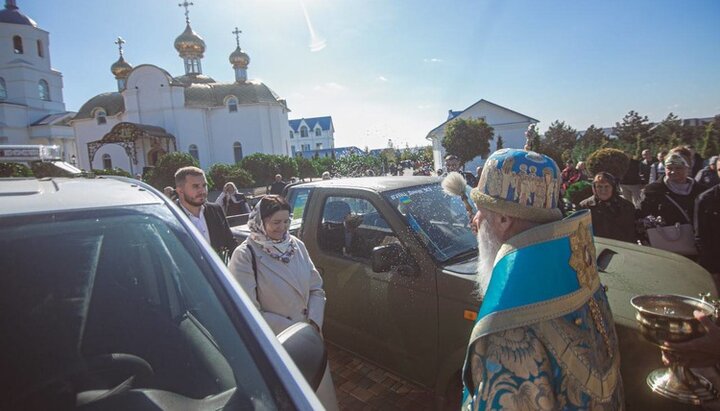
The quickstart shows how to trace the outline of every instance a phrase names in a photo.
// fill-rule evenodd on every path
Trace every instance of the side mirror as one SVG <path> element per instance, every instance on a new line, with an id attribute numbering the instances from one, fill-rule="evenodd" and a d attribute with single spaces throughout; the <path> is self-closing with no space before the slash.
<path id="1" fill-rule="evenodd" d="M 388 272 L 393 266 L 397 266 L 405 263 L 406 258 L 405 257 L 406 255 L 402 245 L 395 243 L 375 247 L 372 251 L 371 256 L 372 270 L 377 273 Z"/>
<path id="2" fill-rule="evenodd" d="M 292 325 L 278 334 L 277 338 L 293 360 L 296 366 L 301 372 L 312 389 L 316 392 L 321 382 L 325 371 L 327 361 L 327 352 L 322 338 L 315 328 L 308 324 L 303 322 L 299 322 Z"/>

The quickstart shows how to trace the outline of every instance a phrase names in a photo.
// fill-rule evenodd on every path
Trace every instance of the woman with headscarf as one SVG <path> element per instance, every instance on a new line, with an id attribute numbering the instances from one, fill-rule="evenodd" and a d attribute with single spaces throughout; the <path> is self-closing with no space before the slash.
<path id="1" fill-rule="evenodd" d="M 238 192 L 234 182 L 227 182 L 224 186 L 222 192 L 215 201 L 216 204 L 221 205 L 226 216 L 230 216 L 250 213 L 250 208 L 244 194 Z"/>
<path id="2" fill-rule="evenodd" d="M 229 270 L 259 310 L 270 327 L 276 335 L 295 323 L 302 322 L 308 323 L 320 333 L 323 325 L 325 303 L 326 299 L 322 279 L 314 265 L 303 242 L 289 233 L 291 207 L 283 197 L 276 195 L 266 195 L 258 203 L 250 214 L 248 224 L 251 233 L 248 239 L 235 249 L 229 264 Z M 328 367 L 318 390 L 318 396 L 327 409 L 335 409 L 337 405 Z"/>
<path id="3" fill-rule="evenodd" d="M 690 166 L 687 158 L 682 151 L 673 149 L 664 160 L 666 174 L 662 180 L 647 185 L 643 191 L 643 198 L 638 215 L 640 217 L 653 216 L 661 218 L 664 225 L 687 224 L 693 224 L 693 219 L 695 200 L 706 188 L 689 177 Z"/>
<path id="4" fill-rule="evenodd" d="M 579 203 L 580 209 L 590 209 L 594 234 L 597 236 L 635 243 L 638 238 L 635 228 L 635 216 L 636 210 L 632 203 L 619 195 L 618 184 L 612 173 L 600 172 L 594 176 L 592 187 L 593 195 Z"/>

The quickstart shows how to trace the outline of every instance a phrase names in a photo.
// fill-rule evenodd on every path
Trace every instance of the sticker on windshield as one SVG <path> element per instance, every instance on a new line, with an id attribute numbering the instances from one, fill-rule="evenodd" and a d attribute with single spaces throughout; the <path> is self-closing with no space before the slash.
<path id="1" fill-rule="evenodd" d="M 409 196 L 405 195 L 404 195 L 400 197 L 399 196 L 398 201 L 402 204 L 410 204 L 412 201 Z"/>

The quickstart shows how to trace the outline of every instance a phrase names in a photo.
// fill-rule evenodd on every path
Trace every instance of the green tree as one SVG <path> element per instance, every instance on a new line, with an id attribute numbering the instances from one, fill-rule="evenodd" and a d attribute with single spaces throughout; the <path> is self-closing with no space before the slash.
<path id="1" fill-rule="evenodd" d="M 182 152 L 172 152 L 161 157 L 149 178 L 149 184 L 160 190 L 167 186 L 175 187 L 174 175 L 177 170 L 183 167 L 190 166 L 200 167 L 198 161 L 189 154 Z"/>
<path id="2" fill-rule="evenodd" d="M 501 135 L 498 135 L 498 138 L 496 142 L 496 151 L 501 149 L 504 147 L 504 143 L 503 139 Z"/>
<path id="3" fill-rule="evenodd" d="M 667 147 L 672 148 L 671 143 L 676 141 L 679 142 L 679 138 L 682 132 L 682 125 L 680 119 L 671 112 L 667 116 L 664 120 L 659 123 L 652 131 L 651 136 L 651 144 L 657 147 Z"/>
<path id="4" fill-rule="evenodd" d="M 285 178 L 289 178 L 293 176 L 297 176 L 298 172 L 297 164 L 295 159 L 285 156 L 264 154 L 262 153 L 255 153 L 243 158 L 239 164 L 242 168 L 249 172 L 256 184 L 261 185 L 267 185 L 274 181 L 275 174 L 280 174 Z"/>
<path id="5" fill-rule="evenodd" d="M 600 172 L 608 172 L 618 179 L 622 178 L 627 170 L 630 158 L 621 150 L 613 148 L 604 148 L 594 152 L 587 158 L 586 165 L 591 174 L 594 175 Z"/>
<path id="6" fill-rule="evenodd" d="M 321 175 L 327 170 L 331 175 L 335 175 L 337 173 L 335 167 L 336 159 L 332 157 L 317 157 L 310 160 L 317 171 L 317 175 Z"/>
<path id="7" fill-rule="evenodd" d="M 463 164 L 479 156 L 487 157 L 490 152 L 490 141 L 494 139 L 494 129 L 490 126 L 482 119 L 456 119 L 447 124 L 445 136 L 443 139 L 442 144 L 448 154 L 456 155 Z"/>
<path id="8" fill-rule="evenodd" d="M 541 149 L 541 138 L 537 128 L 537 124 L 530 124 L 525 134 L 526 138 L 526 145 L 529 150 L 537 152 Z"/>
<path id="9" fill-rule="evenodd" d="M 248 171 L 243 169 L 239 164 L 230 164 L 216 163 L 208 170 L 208 179 L 212 181 L 214 188 L 221 191 L 227 182 L 232 182 L 239 188 L 246 188 L 253 187 L 255 183 Z"/>
<path id="10" fill-rule="evenodd" d="M 31 168 L 25 165 L 20 163 L 0 162 L 0 177 L 32 177 L 33 175 Z"/>
<path id="11" fill-rule="evenodd" d="M 580 135 L 574 148 L 572 149 L 571 153 L 572 158 L 580 160 L 584 160 L 592 153 L 597 150 L 606 146 L 609 141 L 609 137 L 605 134 L 603 130 L 592 125 L 590 125 L 584 133 Z"/>
<path id="12" fill-rule="evenodd" d="M 705 127 L 705 131 L 704 136 L 698 148 L 698 151 L 703 158 L 708 158 L 720 154 L 720 129 L 717 128 L 720 123 L 720 115 L 715 117 L 714 121 L 709 123 Z"/>
<path id="13" fill-rule="evenodd" d="M 577 130 L 556 119 L 550 126 L 544 135 L 545 143 L 546 144 L 561 152 L 572 149 L 576 144 L 577 140 Z"/>
<path id="14" fill-rule="evenodd" d="M 298 168 L 298 177 L 301 179 L 318 177 L 319 173 L 314 163 L 310 160 L 300 156 L 295 158 Z"/>
<path id="15" fill-rule="evenodd" d="M 380 172 L 380 159 L 376 157 L 356 154 L 350 154 L 337 159 L 335 166 L 336 168 L 336 173 L 342 176 L 351 177 L 365 176 L 368 170 L 372 170 L 376 174 Z"/>
<path id="16" fill-rule="evenodd" d="M 110 175 L 128 177 L 133 177 L 130 173 L 121 168 L 115 167 L 116 168 L 108 169 L 95 169 L 91 170 L 92 173 L 96 175 Z"/>
<path id="17" fill-rule="evenodd" d="M 616 123 L 612 133 L 617 136 L 620 141 L 634 148 L 635 145 L 639 136 L 641 143 L 645 142 L 649 139 L 651 125 L 648 120 L 647 116 L 642 117 L 635 111 L 631 110 L 623 119 L 622 123 Z"/>

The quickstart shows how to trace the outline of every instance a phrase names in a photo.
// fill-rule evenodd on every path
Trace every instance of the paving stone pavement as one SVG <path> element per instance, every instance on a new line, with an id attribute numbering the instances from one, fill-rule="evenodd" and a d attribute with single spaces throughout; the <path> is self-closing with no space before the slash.
<path id="1" fill-rule="evenodd" d="M 332 377 L 335 387 L 340 410 L 347 411 L 386 410 L 431 410 L 433 406 L 433 397 L 432 392 L 405 380 L 376 366 L 359 359 L 343 349 L 328 343 L 327 345 Z"/>

